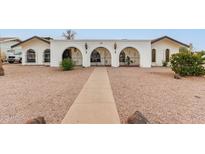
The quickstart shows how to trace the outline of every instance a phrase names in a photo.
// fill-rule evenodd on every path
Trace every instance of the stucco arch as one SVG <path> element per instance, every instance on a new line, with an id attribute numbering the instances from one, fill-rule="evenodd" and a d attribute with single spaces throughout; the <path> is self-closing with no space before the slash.
<path id="1" fill-rule="evenodd" d="M 81 53 L 83 56 L 83 51 L 82 53 L 83 49 L 77 46 L 66 46 L 68 47 L 63 47 L 61 51 L 61 56 L 65 50 L 70 48 L 74 48 L 78 49 Z"/>
<path id="2" fill-rule="evenodd" d="M 129 56 L 131 58 L 131 61 L 133 61 L 133 64 L 129 65 L 132 66 L 130 65 L 139 66 L 141 65 L 141 58 L 140 49 L 139 51 L 136 47 L 132 46 L 126 46 L 121 48 L 120 48 L 116 54 L 117 54 L 118 62 L 118 66 L 122 65 L 124 64 L 120 63 L 120 56 L 121 52 L 122 52 L 124 51 L 126 56 L 125 57 Z M 129 53 L 125 53 L 127 52 L 125 51 L 129 49 L 133 49 L 134 53 L 130 53 L 130 55 L 127 54 Z M 126 65 L 125 63 L 124 65 Z"/>
<path id="3" fill-rule="evenodd" d="M 94 46 L 90 48 L 88 52 L 88 56 L 90 57 L 92 52 L 96 49 L 99 48 L 104 48 L 109 51 L 110 55 L 111 53 L 111 57 L 112 59 L 113 55 L 112 49 L 108 46 L 103 45 L 99 46 Z"/>
<path id="4" fill-rule="evenodd" d="M 109 53 L 110 57 L 110 59 L 108 55 L 108 57 L 107 61 L 108 59 L 108 64 L 101 64 L 103 65 L 107 65 L 111 66 L 109 65 L 113 66 L 113 59 L 114 55 L 113 54 L 115 53 L 113 53 L 111 48 L 109 46 L 103 45 L 98 46 L 100 45 L 95 45 L 97 46 L 93 46 L 89 49 L 88 54 L 89 66 L 91 66 L 91 64 L 90 60 L 92 52 L 100 48 L 103 48 L 104 49 Z"/>
<path id="5" fill-rule="evenodd" d="M 98 47 L 94 49 L 93 50 L 90 54 L 89 57 L 90 57 L 89 59 L 91 63 L 91 65 L 95 66 L 100 65 L 107 66 L 111 66 L 112 61 L 112 57 L 111 53 L 107 48 L 103 47 Z M 93 61 L 92 63 L 92 58 L 94 57 L 92 57 L 94 52 L 98 53 L 99 55 L 99 57 L 98 61 Z"/>
<path id="6" fill-rule="evenodd" d="M 79 50 L 79 52 L 81 56 L 78 58 L 76 56 L 72 55 L 71 57 L 74 62 L 76 62 L 76 66 L 77 65 L 83 66 L 85 62 L 85 57 L 84 52 L 81 51 L 83 51 L 80 47 L 76 46 L 67 46 L 69 47 L 64 47 L 62 51 L 61 52 L 61 57 L 63 60 L 63 56 L 64 52 L 68 49 L 77 49 L 77 53 Z M 82 59 L 79 59 L 80 58 Z"/>

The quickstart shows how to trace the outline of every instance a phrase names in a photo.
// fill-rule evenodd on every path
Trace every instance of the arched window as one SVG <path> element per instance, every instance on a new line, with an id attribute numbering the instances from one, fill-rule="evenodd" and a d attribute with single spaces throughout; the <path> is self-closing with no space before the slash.
<path id="1" fill-rule="evenodd" d="M 156 62 L 156 49 L 152 49 L 152 62 Z"/>
<path id="2" fill-rule="evenodd" d="M 46 49 L 44 52 L 44 62 L 50 62 L 50 49 Z"/>
<path id="3" fill-rule="evenodd" d="M 33 49 L 29 49 L 27 52 L 27 61 L 28 63 L 32 63 L 36 62 L 36 58 L 35 51 Z"/>
<path id="4" fill-rule="evenodd" d="M 166 49 L 165 54 L 165 58 L 166 62 L 169 62 L 170 54 L 170 50 L 168 49 Z"/>
<path id="5" fill-rule="evenodd" d="M 123 50 L 120 54 L 120 55 L 119 59 L 120 57 L 119 61 L 121 62 L 125 62 L 125 52 Z"/>
<path id="6" fill-rule="evenodd" d="M 91 55 L 91 62 L 101 62 L 101 58 L 99 52 L 95 50 L 94 50 Z"/>

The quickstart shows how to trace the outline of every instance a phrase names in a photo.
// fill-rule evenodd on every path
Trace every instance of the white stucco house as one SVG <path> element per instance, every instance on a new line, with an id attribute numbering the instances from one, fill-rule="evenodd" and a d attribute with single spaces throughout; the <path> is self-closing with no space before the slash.
<path id="1" fill-rule="evenodd" d="M 76 65 L 80 65 L 84 67 L 97 66 L 113 66 L 111 67 L 127 66 L 128 61 L 131 62 L 129 66 L 137 66 L 141 67 L 148 68 L 152 66 L 162 66 L 163 61 L 169 61 L 171 54 L 179 52 L 179 47 L 185 47 L 189 48 L 189 45 L 176 40 L 167 36 L 165 36 L 152 40 L 95 40 L 57 40 L 50 38 L 44 38 L 35 36 L 12 46 L 14 48 L 21 46 L 22 50 L 22 65 L 49 65 L 52 67 L 59 67 L 62 60 L 66 58 L 70 58 L 74 61 Z"/>
<path id="2" fill-rule="evenodd" d="M 7 58 L 11 53 L 12 55 L 15 54 L 20 55 L 21 53 L 21 47 L 19 46 L 15 48 L 12 48 L 12 46 L 16 44 L 21 42 L 22 41 L 18 38 L 14 37 L 0 37 L 0 51 L 2 55 L 2 56 L 6 56 L 1 58 Z"/>

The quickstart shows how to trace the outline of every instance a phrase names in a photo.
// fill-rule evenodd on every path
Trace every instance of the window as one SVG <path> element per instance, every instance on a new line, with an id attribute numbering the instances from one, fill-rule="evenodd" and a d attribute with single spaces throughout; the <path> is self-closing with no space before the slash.
<path id="1" fill-rule="evenodd" d="M 152 62 L 156 62 L 156 49 L 152 49 Z"/>
<path id="2" fill-rule="evenodd" d="M 27 62 L 36 62 L 36 58 L 35 51 L 31 49 L 30 48 L 27 52 Z"/>
<path id="3" fill-rule="evenodd" d="M 165 54 L 165 58 L 166 62 L 169 62 L 170 52 L 170 50 L 168 49 L 166 49 Z"/>
<path id="4" fill-rule="evenodd" d="M 50 62 L 50 49 L 46 49 L 44 52 L 44 62 Z"/>
<path id="5" fill-rule="evenodd" d="M 120 58 L 119 61 L 121 62 L 125 62 L 125 52 L 123 50 L 120 54 Z"/>

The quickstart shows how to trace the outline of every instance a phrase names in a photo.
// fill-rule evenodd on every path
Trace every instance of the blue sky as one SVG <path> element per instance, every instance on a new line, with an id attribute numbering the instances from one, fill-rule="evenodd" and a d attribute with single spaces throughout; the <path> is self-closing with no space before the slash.
<path id="1" fill-rule="evenodd" d="M 166 35 L 185 43 L 190 44 L 188 43 L 193 43 L 194 48 L 197 50 L 205 50 L 205 29 L 72 29 L 77 33 L 76 38 L 77 39 L 153 39 Z M 42 36 L 47 36 L 59 39 L 60 38 L 62 38 L 62 33 L 66 30 L 64 29 L 0 29 L 0 37 L 11 36 L 19 37 L 19 38 L 23 40 L 33 36 L 35 35 Z"/>

